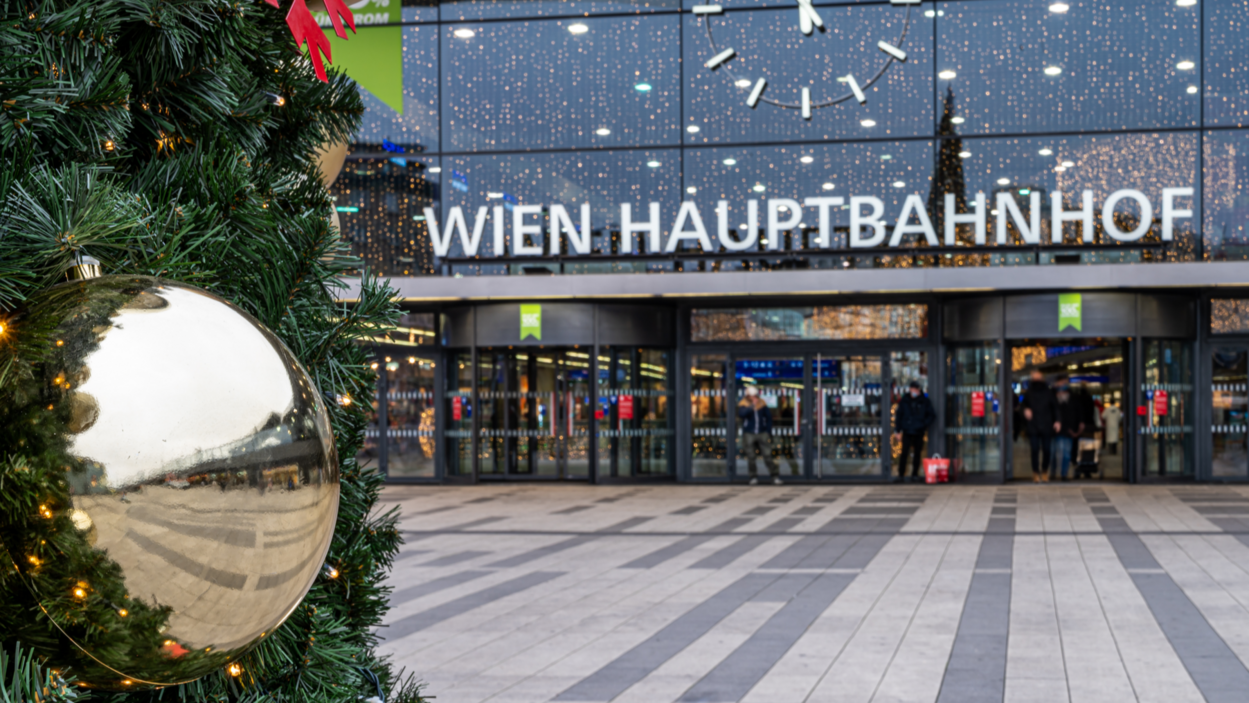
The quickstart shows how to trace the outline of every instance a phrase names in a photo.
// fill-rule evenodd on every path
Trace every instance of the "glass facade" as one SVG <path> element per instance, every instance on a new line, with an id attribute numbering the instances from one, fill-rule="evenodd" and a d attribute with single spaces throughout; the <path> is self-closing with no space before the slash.
<path id="1" fill-rule="evenodd" d="M 373 62 L 361 79 L 367 110 L 342 174 L 332 188 L 343 236 L 377 272 L 398 276 L 506 275 L 1027 265 L 1246 260 L 1245 153 L 1248 149 L 1249 80 L 1237 59 L 1249 43 L 1248 0 L 1146 0 L 1126 5 L 1105 0 L 969 0 L 901 5 L 861 2 L 815 2 L 824 27 L 804 35 L 794 3 L 757 0 L 723 3 L 719 13 L 694 12 L 694 1 L 428 1 L 403 6 L 395 65 Z M 881 206 L 881 242 L 864 247 L 862 217 Z M 654 229 L 628 231 L 658 206 Z M 581 232 L 581 204 L 589 203 L 589 233 Z"/>

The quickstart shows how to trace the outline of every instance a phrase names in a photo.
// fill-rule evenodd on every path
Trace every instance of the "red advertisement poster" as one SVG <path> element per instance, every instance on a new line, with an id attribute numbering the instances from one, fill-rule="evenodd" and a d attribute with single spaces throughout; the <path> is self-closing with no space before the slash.
<path id="1" fill-rule="evenodd" d="M 459 395 L 452 398 L 452 419 L 458 421 L 462 419 L 462 399 Z"/>
<path id="2" fill-rule="evenodd" d="M 977 391 L 971 394 L 971 416 L 981 418 L 985 416 L 985 393 Z"/>
<path id="3" fill-rule="evenodd" d="M 1168 414 L 1169 402 L 1168 392 L 1164 390 L 1157 390 L 1154 395 L 1155 413 L 1158 416 L 1165 416 Z"/>
<path id="4" fill-rule="evenodd" d="M 618 397 L 618 418 L 622 420 L 629 420 L 634 418 L 634 398 L 630 395 L 622 395 Z"/>

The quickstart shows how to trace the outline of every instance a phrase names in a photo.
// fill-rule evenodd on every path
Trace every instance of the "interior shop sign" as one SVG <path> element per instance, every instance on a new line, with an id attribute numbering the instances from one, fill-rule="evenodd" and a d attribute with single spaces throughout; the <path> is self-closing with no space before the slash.
<path id="1" fill-rule="evenodd" d="M 1042 193 L 1031 190 L 1027 203 L 1019 203 L 1014 193 L 998 192 L 992 213 L 987 206 L 985 193 L 978 193 L 963 213 L 958 213 L 954 194 L 944 195 L 943 232 L 936 231 L 924 200 L 918 195 L 907 196 L 897 213 L 887 212 L 883 199 L 872 196 L 785 198 L 746 201 L 744 209 L 721 199 L 711 213 L 704 213 L 694 201 L 683 201 L 672 216 L 662 212 L 660 203 L 651 202 L 642 210 L 627 202 L 618 206 L 621 253 L 648 252 L 674 253 L 685 244 L 697 244 L 705 252 L 751 250 L 762 241 L 765 249 L 780 249 L 781 233 L 797 228 L 809 210 L 818 216 L 818 248 L 832 247 L 833 211 L 848 209 L 848 243 L 850 248 L 898 247 L 922 239 L 930 246 L 954 246 L 957 225 L 973 227 L 976 245 L 986 245 L 988 218 L 996 217 L 996 244 L 1007 244 L 1008 222 L 1016 228 L 1024 245 L 1042 243 Z M 470 225 L 461 206 L 451 207 L 441 228 L 434 208 L 424 208 L 436 257 L 447 257 L 455 238 L 459 238 L 464 256 L 478 256 L 488 225 L 492 235 L 492 255 L 550 255 L 569 254 L 591 255 L 591 206 L 586 202 L 577 206 L 530 204 L 478 208 Z M 1062 243 L 1064 223 L 1076 223 L 1082 242 L 1093 242 L 1095 223 L 1099 221 L 1110 238 L 1122 242 L 1138 241 L 1152 228 L 1157 212 L 1163 241 L 1172 241 L 1176 221 L 1193 217 L 1192 209 L 1182 209 L 1176 201 L 1194 196 L 1193 187 L 1163 188 L 1157 202 L 1135 189 L 1116 190 L 1098 204 L 1091 189 L 1069 195 L 1057 190 L 1051 193 L 1048 214 L 1052 243 Z M 1135 204 L 1139 216 L 1133 229 L 1125 231 L 1113 217 L 1120 205 Z M 729 225 L 745 214 L 745 230 Z M 670 225 L 666 243 L 661 236 L 665 223 Z M 544 228 L 542 217 L 545 210 L 549 215 Z M 760 239 L 760 219 L 763 223 L 764 237 Z M 538 240 L 546 231 L 545 245 Z"/>

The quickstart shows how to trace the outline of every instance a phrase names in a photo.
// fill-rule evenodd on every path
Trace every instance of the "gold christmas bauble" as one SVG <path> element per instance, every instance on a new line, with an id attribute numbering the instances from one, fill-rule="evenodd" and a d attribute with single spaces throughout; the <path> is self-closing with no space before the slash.
<path id="1" fill-rule="evenodd" d="M 51 331 L 48 355 L 30 383 L 31 415 L 53 428 L 47 445 L 65 454 L 64 482 L 41 510 L 46 521 L 4 541 L 43 611 L 69 644 L 51 658 L 90 686 L 123 690 L 185 682 L 225 667 L 274 630 L 291 614 L 321 572 L 333 533 L 339 501 L 338 465 L 326 407 L 308 373 L 278 338 L 247 313 L 216 296 L 186 285 L 149 277 L 107 276 L 55 286 L 30 304 L 23 326 Z"/>
<path id="2" fill-rule="evenodd" d="M 323 186 L 327 188 L 331 186 L 342 171 L 349 148 L 349 144 L 345 142 L 334 144 L 326 142 L 317 150 L 317 162 L 318 170 Z"/>

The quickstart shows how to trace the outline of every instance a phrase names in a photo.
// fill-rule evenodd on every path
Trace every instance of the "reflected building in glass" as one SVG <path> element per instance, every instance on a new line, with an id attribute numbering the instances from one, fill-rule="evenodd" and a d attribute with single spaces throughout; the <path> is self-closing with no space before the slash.
<path id="1" fill-rule="evenodd" d="M 787 482 L 892 481 L 902 472 L 898 406 L 915 382 L 929 398 L 936 418 L 923 432 L 924 454 L 950 456 L 955 481 L 1041 480 L 1021 399 L 1034 379 L 1071 387 L 1088 411 L 1073 476 L 1130 481 L 1249 480 L 1249 389 L 1243 381 L 1249 331 L 1249 184 L 1249 82 L 1236 58 L 1249 50 L 1249 0 L 1144 0 L 1127 7 L 1102 0 L 966 0 L 943 2 L 617 0 L 405 1 L 400 27 L 362 27 L 356 40 L 390 61 L 342 62 L 362 86 L 367 112 L 333 193 L 343 236 L 371 269 L 390 277 L 407 314 L 398 331 L 372 339 L 380 374 L 375 421 L 362 457 L 396 481 L 564 480 L 725 482 L 748 479 L 750 463 L 774 459 Z M 757 410 L 770 416 L 770 458 L 743 440 Z M 382 31 L 401 38 L 392 55 L 381 51 Z"/>

